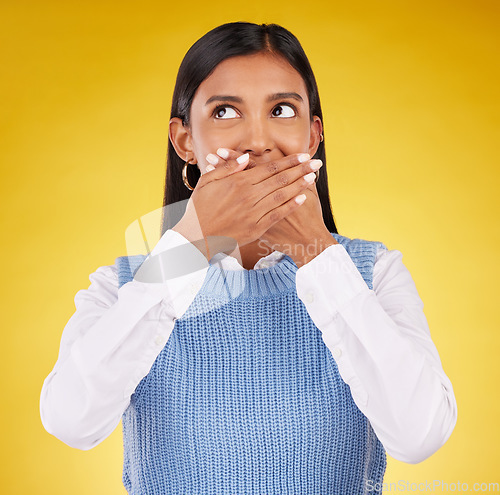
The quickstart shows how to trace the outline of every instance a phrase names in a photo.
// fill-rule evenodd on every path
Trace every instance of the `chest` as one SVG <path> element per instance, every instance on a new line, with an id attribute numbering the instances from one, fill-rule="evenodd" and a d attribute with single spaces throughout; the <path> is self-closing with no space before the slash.
<path id="1" fill-rule="evenodd" d="M 230 303 L 219 307 L 213 311 L 191 311 L 191 315 L 198 313 L 196 317 L 187 317 L 177 321 L 168 341 L 154 363 L 149 373 L 139 384 L 132 398 L 133 406 L 147 414 L 146 409 L 156 402 L 166 414 L 164 420 L 167 424 L 175 417 L 190 431 L 209 435 L 221 428 L 252 436 L 252 430 L 275 432 L 293 429 L 299 437 L 307 431 L 316 431 L 315 439 L 328 438 L 339 432 L 339 424 L 354 427 L 365 419 L 353 401 L 348 385 L 341 378 L 334 359 L 322 339 L 322 334 L 312 321 L 301 302 L 292 298 L 271 301 L 257 300 L 244 306 Z"/>

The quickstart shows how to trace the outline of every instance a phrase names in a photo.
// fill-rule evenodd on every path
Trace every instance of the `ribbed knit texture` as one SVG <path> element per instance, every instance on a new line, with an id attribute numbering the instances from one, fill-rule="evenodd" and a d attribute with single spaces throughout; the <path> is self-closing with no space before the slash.
<path id="1" fill-rule="evenodd" d="M 123 483 L 129 494 L 233 495 L 238 494 L 281 495 L 285 494 L 324 495 L 357 495 L 382 492 L 366 489 L 371 486 L 381 486 L 386 466 L 385 451 L 368 421 L 353 401 L 349 387 L 341 378 L 335 361 L 296 291 L 295 278 L 297 267 L 290 257 L 286 256 L 277 264 L 266 269 L 235 271 L 221 270 L 217 264 L 210 265 L 202 287 L 183 316 L 177 320 L 168 340 L 149 372 L 138 385 L 122 418 L 124 450 Z M 346 249 L 368 286 L 372 290 L 373 265 L 378 247 L 386 248 L 385 244 L 331 234 Z M 117 257 L 120 286 L 129 281 L 146 256 Z"/>

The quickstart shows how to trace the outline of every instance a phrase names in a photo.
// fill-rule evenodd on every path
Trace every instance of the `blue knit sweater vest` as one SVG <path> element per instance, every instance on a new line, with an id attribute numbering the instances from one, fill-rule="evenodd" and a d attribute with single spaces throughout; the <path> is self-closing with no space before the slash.
<path id="1" fill-rule="evenodd" d="M 295 278 L 297 267 L 288 255 L 275 265 L 264 269 L 239 271 L 223 270 L 215 263 L 209 266 L 203 285 L 184 315 L 177 320 L 168 340 L 149 372 L 137 386 L 122 417 L 124 453 L 123 483 L 128 493 L 136 495 L 285 495 L 355 495 L 380 493 L 386 466 L 385 450 L 368 421 L 353 401 L 349 386 L 342 380 L 335 361 L 296 291 Z M 333 237 L 345 248 L 368 286 L 372 290 L 373 265 L 378 247 L 387 248 L 381 242 L 351 239 L 332 232 Z M 117 257 L 119 287 L 129 281 L 146 256 Z"/>

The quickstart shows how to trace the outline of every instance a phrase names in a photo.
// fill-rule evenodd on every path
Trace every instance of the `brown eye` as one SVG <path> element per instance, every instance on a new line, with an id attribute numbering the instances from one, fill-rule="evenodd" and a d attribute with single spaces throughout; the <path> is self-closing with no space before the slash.
<path id="1" fill-rule="evenodd" d="M 219 106 L 221 107 L 217 107 L 214 111 L 214 118 L 219 119 L 224 119 L 237 118 L 238 116 L 236 112 L 232 107 L 226 106 Z"/>
<path id="2" fill-rule="evenodd" d="M 294 117 L 296 114 L 294 109 L 291 105 L 285 104 L 280 104 L 275 107 L 272 112 L 272 115 L 275 117 L 287 118 Z"/>

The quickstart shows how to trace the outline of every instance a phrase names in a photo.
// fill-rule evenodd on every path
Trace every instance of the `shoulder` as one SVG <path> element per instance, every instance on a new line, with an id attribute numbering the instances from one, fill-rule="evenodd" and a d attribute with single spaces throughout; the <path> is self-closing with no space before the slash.
<path id="1" fill-rule="evenodd" d="M 396 249 L 389 249 L 384 242 L 376 240 L 371 240 L 359 238 L 351 238 L 335 233 L 330 234 L 351 254 L 370 254 L 374 264 L 374 277 L 376 272 L 382 273 L 388 271 L 390 267 L 399 269 L 404 268 L 402 260 L 403 255 L 402 252 Z"/>
<path id="2" fill-rule="evenodd" d="M 343 247 L 348 255 L 365 281 L 369 289 L 373 289 L 373 275 L 376 262 L 376 258 L 379 251 L 386 251 L 387 249 L 386 245 L 380 241 L 357 238 L 351 238 L 335 233 L 330 233 L 342 248 L 336 248 L 343 252 Z"/>
<path id="3" fill-rule="evenodd" d="M 82 289 L 77 292 L 74 299 L 77 308 L 82 305 L 90 303 L 95 304 L 109 306 L 116 302 L 118 295 L 118 268 L 116 262 L 111 265 L 104 265 L 99 267 L 89 275 L 90 285 L 87 289 Z"/>
<path id="4" fill-rule="evenodd" d="M 75 296 L 75 304 L 77 307 L 87 303 L 110 306 L 116 302 L 118 298 L 118 292 L 125 282 L 132 280 L 135 273 L 147 256 L 145 255 L 133 255 L 131 256 L 121 256 L 116 258 L 114 264 L 101 266 L 89 275 L 90 285 L 87 289 L 83 289 L 78 291 Z"/>
<path id="5" fill-rule="evenodd" d="M 118 297 L 118 291 L 121 285 L 120 280 L 130 275 L 131 278 L 146 256 L 142 255 L 135 256 L 121 256 L 116 258 L 113 264 L 100 266 L 93 272 L 89 276 L 90 286 L 86 289 L 79 290 L 75 296 L 75 304 L 81 304 L 87 301 L 98 301 L 103 304 L 108 305 L 114 304 Z"/>
<path id="6" fill-rule="evenodd" d="M 139 254 L 137 255 L 125 256 L 121 256 L 116 258 L 114 267 L 116 267 L 118 282 L 118 287 L 120 287 L 133 279 L 134 275 L 138 269 L 140 267 L 147 257 L 146 255 Z"/>
<path id="7" fill-rule="evenodd" d="M 378 258 L 380 258 L 385 253 L 389 251 L 387 247 L 383 242 L 375 240 L 370 240 L 359 238 L 351 238 L 335 233 L 330 233 L 340 245 L 342 245 L 351 257 L 362 258 L 368 258 L 372 263 L 376 263 Z"/>
<path id="8" fill-rule="evenodd" d="M 383 242 L 375 240 L 370 240 L 359 238 L 352 238 L 335 233 L 330 233 L 338 243 L 342 245 L 347 249 L 356 250 L 371 250 L 375 253 L 380 250 L 388 250 L 387 246 Z"/>

